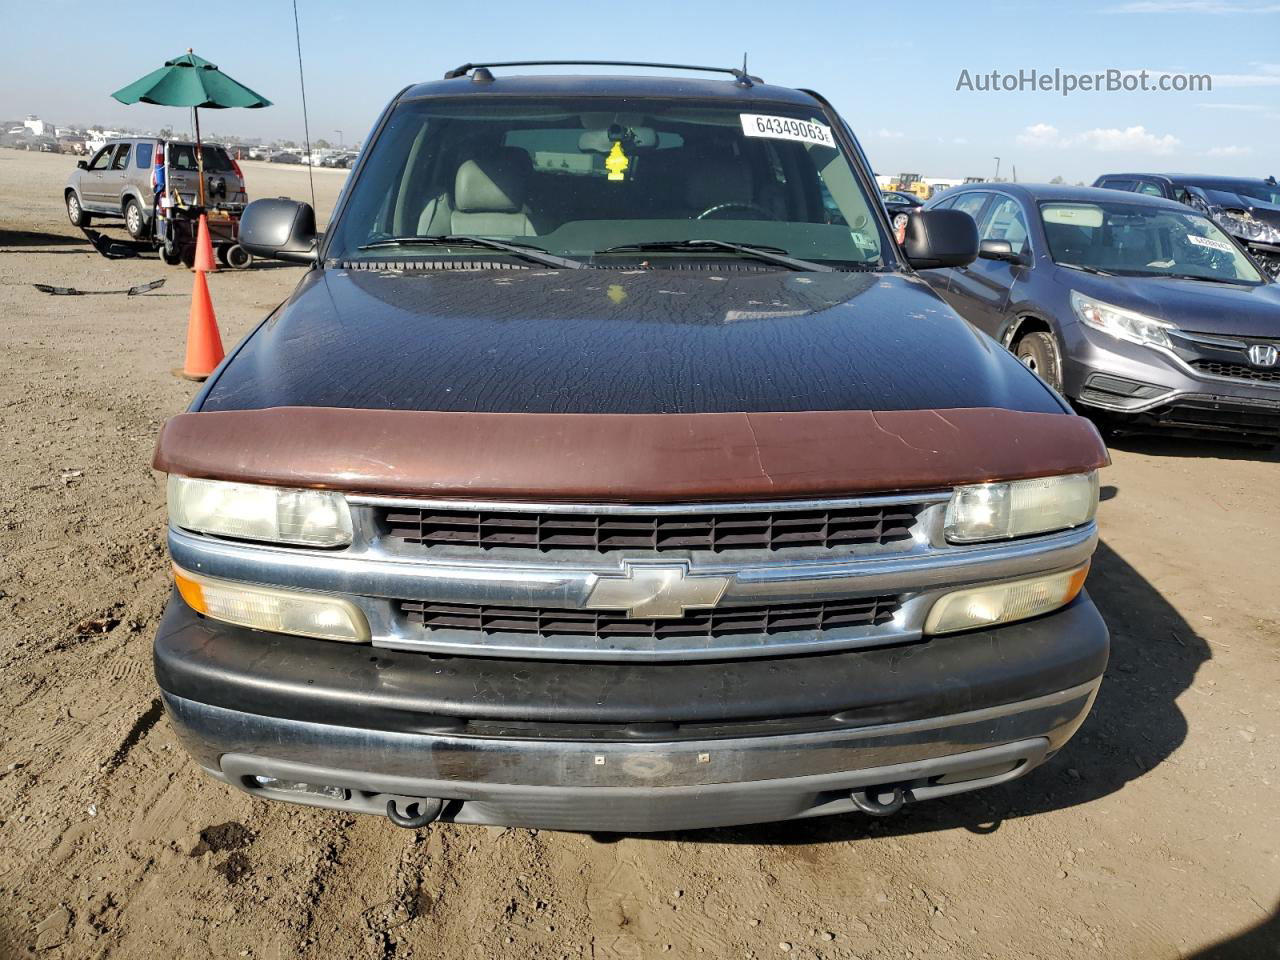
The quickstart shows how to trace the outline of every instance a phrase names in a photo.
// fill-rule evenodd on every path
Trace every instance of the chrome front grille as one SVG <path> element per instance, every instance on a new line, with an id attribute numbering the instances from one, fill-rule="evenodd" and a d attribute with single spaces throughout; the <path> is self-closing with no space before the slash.
<path id="1" fill-rule="evenodd" d="M 483 634 L 526 634 L 548 639 L 564 636 L 666 640 L 761 635 L 838 630 L 882 625 L 892 620 L 900 605 L 898 597 L 890 595 L 841 600 L 692 610 L 677 618 L 632 618 L 623 611 L 607 611 L 402 601 L 399 608 L 412 623 L 421 624 L 426 631 L 471 631 Z"/>
<path id="2" fill-rule="evenodd" d="M 918 641 L 931 605 L 940 595 L 961 587 L 1079 566 L 1091 554 L 1097 537 L 1094 525 L 1051 535 L 995 544 L 949 545 L 941 532 L 950 490 L 791 502 L 661 504 L 489 503 L 349 495 L 354 535 L 351 547 L 330 550 L 238 543 L 171 528 L 168 545 L 175 564 L 211 577 L 346 596 L 364 612 L 376 647 L 450 655 L 596 660 L 684 660 L 789 655 Z"/>
<path id="3" fill-rule="evenodd" d="M 378 521 L 386 536 L 410 545 L 428 547 L 443 545 L 481 549 L 580 550 L 600 554 L 624 550 L 631 554 L 694 551 L 758 550 L 771 552 L 808 547 L 822 549 L 898 543 L 909 540 L 922 505 L 916 502 L 847 506 L 829 506 L 804 509 L 743 509 L 739 512 L 623 513 L 568 513 L 555 511 L 520 511 L 394 506 L 378 508 Z"/>

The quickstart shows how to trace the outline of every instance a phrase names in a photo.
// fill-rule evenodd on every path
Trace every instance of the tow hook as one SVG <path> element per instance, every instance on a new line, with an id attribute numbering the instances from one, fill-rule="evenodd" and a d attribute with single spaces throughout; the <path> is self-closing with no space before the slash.
<path id="1" fill-rule="evenodd" d="M 899 785 L 891 788 L 870 788 L 852 791 L 851 798 L 856 808 L 866 814 L 879 817 L 887 817 L 899 811 L 905 804 L 904 790 Z"/>
<path id="2" fill-rule="evenodd" d="M 438 819 L 444 806 L 444 800 L 437 798 L 408 799 L 403 805 L 405 812 L 401 813 L 397 806 L 397 799 L 392 799 L 387 802 L 386 815 L 393 824 L 406 829 L 418 829 L 426 826 Z"/>

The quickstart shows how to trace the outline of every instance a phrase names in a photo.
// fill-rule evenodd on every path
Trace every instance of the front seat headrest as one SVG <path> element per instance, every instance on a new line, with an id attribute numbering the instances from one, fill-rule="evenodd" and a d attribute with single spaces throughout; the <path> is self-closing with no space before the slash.
<path id="1" fill-rule="evenodd" d="M 459 166 L 455 178 L 454 209 L 461 213 L 482 212 L 514 213 L 523 210 L 526 201 L 529 176 L 532 171 L 532 160 L 527 152 L 518 148 L 502 147 L 465 161 Z"/>

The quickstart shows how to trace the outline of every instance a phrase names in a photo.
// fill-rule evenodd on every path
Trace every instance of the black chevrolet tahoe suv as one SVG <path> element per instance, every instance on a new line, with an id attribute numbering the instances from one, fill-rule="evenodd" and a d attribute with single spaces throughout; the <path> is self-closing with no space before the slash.
<path id="1" fill-rule="evenodd" d="M 740 70 L 721 78 L 507 75 L 513 64 L 465 65 L 439 81 L 402 89 L 379 118 L 323 237 L 306 203 L 259 199 L 244 212 L 241 240 L 254 254 L 310 264 L 295 291 L 241 343 L 160 436 L 154 465 L 167 474 L 174 592 L 155 641 L 155 670 L 170 721 L 209 775 L 259 797 L 382 815 L 407 828 L 438 820 L 610 832 L 695 828 L 860 811 L 873 814 L 1018 778 L 1059 751 L 1090 711 L 1108 658 L 1108 631 L 1082 587 L 1096 543 L 1097 471 L 1109 461 L 1095 429 L 1003 348 L 962 321 L 916 273 L 972 261 L 978 245 L 973 221 L 961 211 L 918 211 L 896 244 L 867 161 L 851 131 L 820 94 L 768 85 Z"/>

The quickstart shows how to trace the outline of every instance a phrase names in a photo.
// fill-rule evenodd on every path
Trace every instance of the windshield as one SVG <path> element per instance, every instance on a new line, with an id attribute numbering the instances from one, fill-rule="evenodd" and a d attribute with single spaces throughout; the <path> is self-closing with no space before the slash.
<path id="1" fill-rule="evenodd" d="M 1181 276 L 1239 283 L 1262 283 L 1262 278 L 1249 261 L 1213 222 L 1202 215 L 1164 207 L 1122 202 L 1080 203 L 1045 202 L 1040 205 L 1044 227 L 1052 257 L 1057 264 L 1128 276 Z"/>
<path id="2" fill-rule="evenodd" d="M 413 100 L 398 106 L 375 143 L 332 234 L 327 257 L 346 260 L 405 257 L 387 244 L 411 248 L 415 238 L 474 236 L 519 243 L 565 257 L 612 262 L 611 258 L 639 256 L 633 245 L 664 244 L 666 249 L 646 251 L 642 257 L 656 267 L 669 260 L 743 255 L 721 246 L 687 246 L 692 239 L 756 246 L 839 269 L 865 269 L 883 266 L 884 241 L 864 192 L 820 111 L 778 104 L 630 98 L 470 98 Z M 442 245 L 436 239 L 429 256 L 478 256 L 475 247 Z M 486 248 L 484 258 L 513 256 Z"/>
<path id="3" fill-rule="evenodd" d="M 186 143 L 170 143 L 167 148 L 167 161 L 171 169 L 184 170 L 195 170 L 197 167 L 194 144 Z M 225 149 L 220 146 L 203 144 L 202 149 L 203 166 L 206 173 L 225 173 L 234 171 L 231 161 Z"/>

